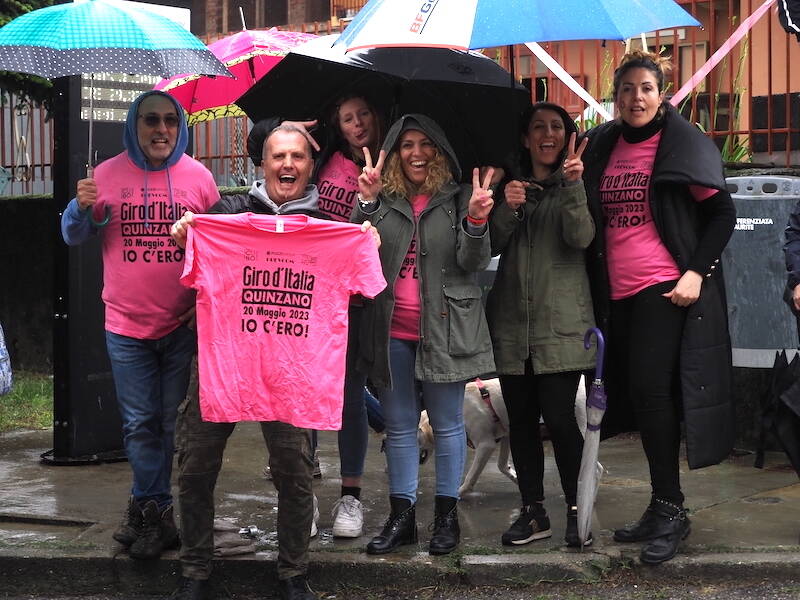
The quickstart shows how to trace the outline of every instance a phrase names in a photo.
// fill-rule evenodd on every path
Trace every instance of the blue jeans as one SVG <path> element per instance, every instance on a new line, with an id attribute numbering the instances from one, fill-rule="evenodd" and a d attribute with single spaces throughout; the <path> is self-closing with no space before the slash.
<path id="1" fill-rule="evenodd" d="M 191 360 L 196 351 L 196 336 L 194 331 L 183 325 L 161 338 L 154 340 L 137 339 L 106 331 L 107 350 L 111 362 L 119 410 L 122 420 L 125 450 L 133 472 L 132 494 L 137 501 L 156 500 L 160 509 L 172 503 L 171 478 L 174 449 L 174 436 L 177 408 L 185 397 L 189 379 Z"/>
<path id="2" fill-rule="evenodd" d="M 338 434 L 338 445 L 340 461 L 340 476 L 345 477 L 362 477 L 364 468 L 368 441 L 368 423 L 365 399 L 365 389 L 366 377 L 356 369 L 358 332 L 361 314 L 361 308 L 351 307 L 349 313 L 348 339 L 343 403 L 342 426 Z"/>
<path id="3" fill-rule="evenodd" d="M 434 433 L 436 473 L 436 495 L 457 498 L 465 461 L 466 449 L 466 438 L 463 415 L 464 382 L 446 383 L 436 383 L 420 381 L 415 378 L 415 363 L 417 343 L 393 338 L 390 342 L 390 365 L 392 377 L 392 389 L 378 389 L 378 396 L 383 408 L 386 427 L 386 453 L 391 496 L 405 498 L 415 503 L 418 484 L 419 450 L 417 434 L 421 409 L 420 400 L 424 403 Z"/>

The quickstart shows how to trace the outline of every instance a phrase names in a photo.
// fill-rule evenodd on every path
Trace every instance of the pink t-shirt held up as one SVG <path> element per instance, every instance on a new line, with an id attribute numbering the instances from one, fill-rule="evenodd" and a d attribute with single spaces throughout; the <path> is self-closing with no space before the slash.
<path id="1" fill-rule="evenodd" d="M 198 353 L 201 418 L 212 422 L 279 421 L 300 427 L 335 431 L 341 427 L 349 298 L 357 292 L 371 299 L 386 286 L 373 236 L 360 230 L 360 225 L 325 221 L 301 215 L 278 216 L 243 213 L 230 215 L 197 215 L 189 233 L 182 283 L 197 290 Z"/>
<path id="2" fill-rule="evenodd" d="M 646 140 L 636 143 L 628 143 L 621 136 L 610 157 L 600 183 L 600 196 L 604 219 L 608 269 L 612 300 L 627 298 L 654 284 L 679 279 L 681 274 L 673 258 L 661 240 L 652 218 L 649 194 L 654 161 L 661 136 L 660 132 Z M 695 200 L 701 201 L 715 194 L 718 190 L 697 186 L 688 186 Z"/>

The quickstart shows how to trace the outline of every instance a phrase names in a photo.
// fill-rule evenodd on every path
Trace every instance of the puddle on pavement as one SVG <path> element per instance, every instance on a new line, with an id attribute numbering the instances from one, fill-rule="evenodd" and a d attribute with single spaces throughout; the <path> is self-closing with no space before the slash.
<path id="1" fill-rule="evenodd" d="M 73 541 L 86 530 L 87 526 L 72 525 L 40 524 L 28 522 L 13 522 L 3 521 L 0 516 L 0 547 L 14 547 L 18 546 L 28 548 L 35 547 L 39 545 L 44 548 Z"/>

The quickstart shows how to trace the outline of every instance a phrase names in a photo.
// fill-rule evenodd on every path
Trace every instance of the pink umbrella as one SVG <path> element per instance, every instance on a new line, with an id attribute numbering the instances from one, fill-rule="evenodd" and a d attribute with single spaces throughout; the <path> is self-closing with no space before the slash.
<path id="1" fill-rule="evenodd" d="M 234 102 L 283 58 L 290 49 L 315 37 L 314 34 L 278 30 L 273 28 L 269 30 L 244 30 L 210 44 L 208 48 L 234 74 L 234 79 L 194 75 L 179 75 L 160 81 L 153 89 L 164 91 L 175 97 L 188 113 L 188 125 L 200 122 L 230 116 L 241 116 L 245 114 Z"/>

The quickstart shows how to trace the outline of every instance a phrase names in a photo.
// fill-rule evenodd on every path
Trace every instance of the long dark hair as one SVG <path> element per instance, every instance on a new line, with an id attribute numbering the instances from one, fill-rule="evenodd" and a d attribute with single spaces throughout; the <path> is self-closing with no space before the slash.
<path id="1" fill-rule="evenodd" d="M 565 137 L 565 145 L 560 154 L 556 163 L 556 168 L 562 163 L 566 155 L 569 138 L 573 132 L 577 133 L 577 127 L 567 111 L 559 105 L 548 102 L 538 102 L 525 109 L 519 121 L 519 139 L 518 160 L 519 176 L 526 178 L 532 177 L 533 173 L 533 166 L 531 162 L 529 149 L 524 147 L 522 140 L 528 136 L 530 125 L 536 113 L 542 110 L 551 110 L 560 115 L 564 123 Z"/>

